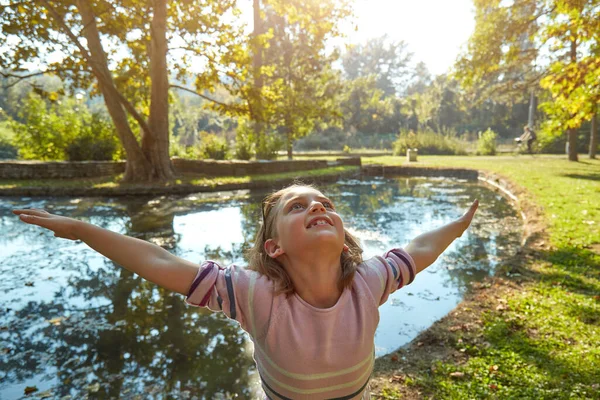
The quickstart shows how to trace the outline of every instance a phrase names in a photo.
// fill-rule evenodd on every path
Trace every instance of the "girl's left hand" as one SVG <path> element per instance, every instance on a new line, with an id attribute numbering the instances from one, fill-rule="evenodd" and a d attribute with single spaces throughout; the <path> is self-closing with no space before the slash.
<path id="1" fill-rule="evenodd" d="M 461 233 L 459 236 L 463 235 L 462 234 L 470 225 L 474 215 L 477 209 L 479 204 L 478 200 L 475 200 L 472 204 L 467 212 L 457 220 L 461 227 Z"/>

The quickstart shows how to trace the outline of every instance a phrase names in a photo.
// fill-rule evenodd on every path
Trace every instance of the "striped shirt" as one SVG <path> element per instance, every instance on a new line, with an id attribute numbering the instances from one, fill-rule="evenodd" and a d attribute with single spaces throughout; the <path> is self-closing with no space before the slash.
<path id="1" fill-rule="evenodd" d="M 338 301 L 333 307 L 325 309 L 313 307 L 296 294 L 289 296 L 274 294 L 272 281 L 254 271 L 233 265 L 225 269 L 213 261 L 203 262 L 186 298 L 188 304 L 222 312 L 228 317 L 237 321 L 250 336 L 254 344 L 254 357 L 264 390 L 269 399 L 355 399 L 368 398 L 368 384 L 374 365 L 374 338 L 379 319 L 378 307 L 386 301 L 389 295 L 399 288 L 412 282 L 416 273 L 416 267 L 410 255 L 401 249 L 393 249 L 383 255 L 366 260 L 358 267 L 351 286 L 343 291 Z"/>

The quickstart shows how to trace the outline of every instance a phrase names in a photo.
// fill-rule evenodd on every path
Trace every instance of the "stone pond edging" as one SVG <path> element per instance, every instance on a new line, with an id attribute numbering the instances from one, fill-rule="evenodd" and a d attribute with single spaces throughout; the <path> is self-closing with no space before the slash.
<path id="1" fill-rule="evenodd" d="M 323 160 L 293 160 L 249 162 L 245 161 L 196 161 L 177 159 L 173 160 L 179 171 L 198 174 L 199 171 L 239 171 L 235 174 L 215 175 L 221 176 L 249 175 L 249 171 L 259 171 L 265 173 L 299 171 L 299 175 L 294 178 L 286 178 L 271 180 L 266 179 L 240 183 L 226 183 L 211 185 L 178 184 L 172 186 L 137 184 L 115 187 L 92 188 L 86 187 L 21 187 L 0 189 L 0 196 L 142 196 L 172 194 L 180 194 L 280 187 L 287 185 L 297 179 L 302 179 L 302 171 L 340 165 L 352 165 L 359 166 L 361 170 L 342 173 L 337 173 L 307 178 L 306 181 L 317 183 L 333 182 L 341 178 L 355 177 L 359 175 L 387 177 L 397 176 L 418 177 L 445 177 L 470 180 L 478 180 L 495 190 L 502 192 L 519 210 L 523 220 L 527 220 L 525 213 L 520 209 L 518 197 L 512 192 L 514 186 L 506 179 L 493 174 L 466 168 L 449 168 L 370 165 L 361 166 L 361 158 L 346 158 L 330 162 Z M 2 167 L 10 163 L 12 167 L 28 165 L 33 166 L 24 176 L 42 168 L 47 168 L 51 177 L 61 167 L 67 170 L 81 169 L 81 177 L 88 177 L 85 169 L 100 168 L 104 171 L 114 171 L 115 165 L 124 164 L 117 162 L 77 162 L 73 163 L 51 162 L 0 162 L 0 178 L 4 178 Z M 36 175 L 36 179 L 42 179 Z"/>
<path id="2" fill-rule="evenodd" d="M 210 177 L 227 176 L 241 176 L 303 171 L 326 168 L 330 166 L 350 165 L 361 166 L 361 157 L 347 157 L 339 158 L 335 161 L 317 160 L 285 160 L 263 161 L 249 161 L 233 160 L 229 161 L 211 160 L 192 160 L 173 158 L 172 163 L 176 173 L 202 174 Z M 89 178 L 116 175 L 125 172 L 125 161 L 79 161 L 75 162 L 51 161 L 0 161 L 0 179 L 16 180 L 21 179 L 66 179 Z"/>

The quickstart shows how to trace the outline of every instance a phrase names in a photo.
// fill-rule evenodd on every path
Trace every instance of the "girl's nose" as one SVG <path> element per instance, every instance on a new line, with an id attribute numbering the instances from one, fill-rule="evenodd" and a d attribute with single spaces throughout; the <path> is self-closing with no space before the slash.
<path id="1" fill-rule="evenodd" d="M 321 202 L 314 202 L 311 207 L 310 211 L 311 213 L 320 212 L 324 212 L 326 211 L 325 208 Z"/>

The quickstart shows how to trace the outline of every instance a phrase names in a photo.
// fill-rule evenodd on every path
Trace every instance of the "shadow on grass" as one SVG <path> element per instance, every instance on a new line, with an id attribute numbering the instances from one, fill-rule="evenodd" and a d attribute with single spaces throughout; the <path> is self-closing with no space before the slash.
<path id="1" fill-rule="evenodd" d="M 516 293 L 514 308 L 498 307 L 501 303 L 481 304 L 481 308 L 469 319 L 462 319 L 470 308 L 477 309 L 477 305 L 468 304 L 454 316 L 422 333 L 417 339 L 421 344 L 400 349 L 398 354 L 408 357 L 407 363 L 394 363 L 383 356 L 376 364 L 378 369 L 393 377 L 399 367 L 416 375 L 422 394 L 443 397 L 448 385 L 448 372 L 459 370 L 465 371 L 470 378 L 465 393 L 485 392 L 490 389 L 485 379 L 490 365 L 498 365 L 503 373 L 496 377 L 510 398 L 569 398 L 575 392 L 586 398 L 600 398 L 597 385 L 600 367 L 596 345 L 597 328 L 600 324 L 600 308 L 598 304 L 600 289 L 600 255 L 586 249 L 565 247 L 554 250 L 534 250 L 530 248 L 505 261 L 497 276 L 510 275 L 514 285 L 531 293 L 522 298 Z M 478 303 L 505 295 L 492 289 L 488 294 L 483 294 Z M 447 366 L 432 374 L 431 367 L 438 359 Z M 586 297 L 588 301 L 576 300 L 571 294 Z M 462 329 L 466 326 L 480 326 L 476 329 Z M 542 307 L 535 316 L 537 307 Z M 466 354 L 472 363 L 465 359 Z M 540 237 L 541 232 L 533 235 Z M 481 317 L 485 322 L 477 321 Z M 464 347 L 470 348 L 466 353 Z"/>
<path id="2" fill-rule="evenodd" d="M 559 176 L 566 177 L 567 177 L 575 179 L 580 179 L 587 180 L 600 181 L 600 174 L 562 174 Z"/>
<path id="3" fill-rule="evenodd" d="M 493 349 L 506 353 L 515 353 L 547 375 L 546 384 L 564 390 L 561 394 L 569 393 L 570 388 L 580 384 L 589 385 L 598 382 L 598 362 L 593 360 L 591 355 L 573 356 L 569 348 L 573 343 L 573 336 L 593 343 L 595 338 L 586 337 L 587 328 L 577 327 L 576 321 L 596 327 L 600 325 L 600 309 L 597 305 L 597 297 L 600 292 L 600 255 L 589 250 L 572 247 L 565 247 L 550 251 L 536 251 L 529 255 L 535 262 L 545 266 L 533 269 L 521 266 L 518 270 L 526 282 L 530 283 L 536 292 L 536 288 L 551 287 L 564 291 L 565 295 L 572 293 L 591 298 L 591 305 L 573 301 L 565 301 L 561 294 L 541 293 L 533 297 L 533 303 L 523 299 L 519 306 L 523 308 L 515 311 L 516 319 L 507 314 L 497 313 L 486 325 L 484 336 Z M 568 322 L 562 326 L 553 326 L 552 335 L 541 336 L 536 333 L 537 329 L 549 328 L 528 321 L 528 306 L 536 306 L 535 301 L 536 296 L 557 296 L 553 299 L 549 299 L 550 304 L 558 304 Z M 507 384 L 513 384 L 520 379 L 516 376 L 508 380 Z M 571 324 L 568 320 L 575 320 Z"/>

